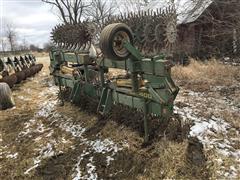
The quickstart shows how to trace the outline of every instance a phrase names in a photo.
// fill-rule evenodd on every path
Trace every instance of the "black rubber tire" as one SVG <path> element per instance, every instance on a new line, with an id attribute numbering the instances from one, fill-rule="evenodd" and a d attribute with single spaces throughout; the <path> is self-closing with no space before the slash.
<path id="1" fill-rule="evenodd" d="M 15 105 L 12 94 L 11 90 L 7 83 L 0 83 L 0 110 L 5 110 L 9 108 L 11 108 Z"/>
<path id="2" fill-rule="evenodd" d="M 111 24 L 105 27 L 101 33 L 100 38 L 100 47 L 105 57 L 114 60 L 123 60 L 127 59 L 130 55 L 130 53 L 127 53 L 127 55 L 123 57 L 119 56 L 114 52 L 113 47 L 113 41 L 116 34 L 120 31 L 127 33 L 129 39 L 131 44 L 133 44 L 133 34 L 131 30 L 126 24 L 122 23 L 113 23 L 115 24 Z"/>

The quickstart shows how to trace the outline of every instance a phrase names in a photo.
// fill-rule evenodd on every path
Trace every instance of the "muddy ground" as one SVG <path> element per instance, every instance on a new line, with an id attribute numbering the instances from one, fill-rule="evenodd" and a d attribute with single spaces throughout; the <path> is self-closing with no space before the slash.
<path id="1" fill-rule="evenodd" d="M 43 70 L 37 75 L 14 87 L 13 92 L 17 107 L 0 112 L 0 179 L 129 179 L 165 179 L 169 178 L 184 179 L 213 179 L 217 178 L 228 179 L 236 179 L 240 177 L 240 145 L 239 134 L 240 128 L 239 124 L 240 108 L 240 82 L 227 86 L 213 86 L 205 88 L 203 84 L 190 85 L 178 80 L 177 83 L 181 89 L 177 98 L 174 114 L 169 124 L 163 123 L 156 131 L 153 141 L 147 146 L 143 145 L 142 129 L 136 123 L 131 121 L 129 117 L 123 116 L 121 112 L 117 112 L 123 119 L 116 116 L 102 118 L 95 114 L 91 114 L 76 106 L 66 102 L 62 108 L 57 99 L 58 88 L 53 85 L 48 70 L 48 57 L 37 59 L 45 65 Z"/>

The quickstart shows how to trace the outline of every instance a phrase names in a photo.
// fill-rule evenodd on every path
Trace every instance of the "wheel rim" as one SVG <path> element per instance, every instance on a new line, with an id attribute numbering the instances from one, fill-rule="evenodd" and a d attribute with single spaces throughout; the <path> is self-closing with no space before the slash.
<path id="1" fill-rule="evenodd" d="M 113 45 L 112 43 L 113 50 L 116 55 L 120 57 L 124 57 L 128 56 L 129 52 L 128 51 L 124 46 L 125 41 L 126 42 L 130 42 L 130 39 L 128 34 L 124 31 L 120 31 L 118 32 L 117 32 L 113 39 Z"/>

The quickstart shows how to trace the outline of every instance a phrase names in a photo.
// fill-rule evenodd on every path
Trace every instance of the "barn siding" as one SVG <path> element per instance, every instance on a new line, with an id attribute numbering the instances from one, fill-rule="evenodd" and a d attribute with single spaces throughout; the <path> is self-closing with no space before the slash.
<path id="1" fill-rule="evenodd" d="M 195 30 L 194 25 L 184 25 L 179 27 L 178 41 L 177 44 L 178 44 L 177 51 L 179 53 L 186 53 L 184 54 L 189 55 L 193 53 L 194 53 L 195 41 Z"/>
<path id="2" fill-rule="evenodd" d="M 233 20 L 228 18 L 226 20 L 225 17 L 229 17 L 229 13 L 231 13 L 231 8 L 227 6 L 221 7 L 225 4 L 214 3 L 208 7 L 197 20 L 191 23 L 178 25 L 178 38 L 177 45 L 175 53 L 181 56 L 196 56 L 201 58 L 205 58 L 214 55 L 214 56 L 225 55 L 232 55 L 234 50 L 233 45 L 233 29 L 228 28 L 230 27 L 223 26 L 223 23 L 218 24 L 218 21 L 226 23 L 230 22 L 234 22 Z M 237 42 L 234 44 L 237 46 L 237 50 L 236 54 L 240 54 L 240 43 L 238 38 L 240 34 L 238 29 L 237 34 Z M 216 20 L 213 23 L 212 19 Z"/>

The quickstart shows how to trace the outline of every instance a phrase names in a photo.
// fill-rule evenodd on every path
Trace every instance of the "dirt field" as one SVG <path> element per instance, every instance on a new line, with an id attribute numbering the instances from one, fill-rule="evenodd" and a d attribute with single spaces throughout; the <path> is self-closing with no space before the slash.
<path id="1" fill-rule="evenodd" d="M 125 179 L 165 179 L 169 178 L 182 179 L 235 179 L 240 178 L 240 140 L 239 136 L 240 126 L 240 67 L 219 65 L 220 70 L 216 72 L 216 62 L 208 65 L 194 63 L 187 67 L 175 67 L 172 72 L 176 82 L 181 88 L 176 101 L 175 113 L 169 124 L 163 124 L 153 141 L 148 147 L 142 146 L 143 140 L 142 133 L 122 121 L 129 119 L 128 117 L 121 121 L 115 115 L 108 118 L 101 118 L 94 114 L 90 114 L 69 103 L 62 107 L 57 100 L 58 89 L 53 85 L 48 70 L 48 57 L 37 59 L 45 65 L 43 70 L 38 75 L 15 87 L 13 91 L 16 104 L 15 108 L 0 112 L 0 179 Z"/>

